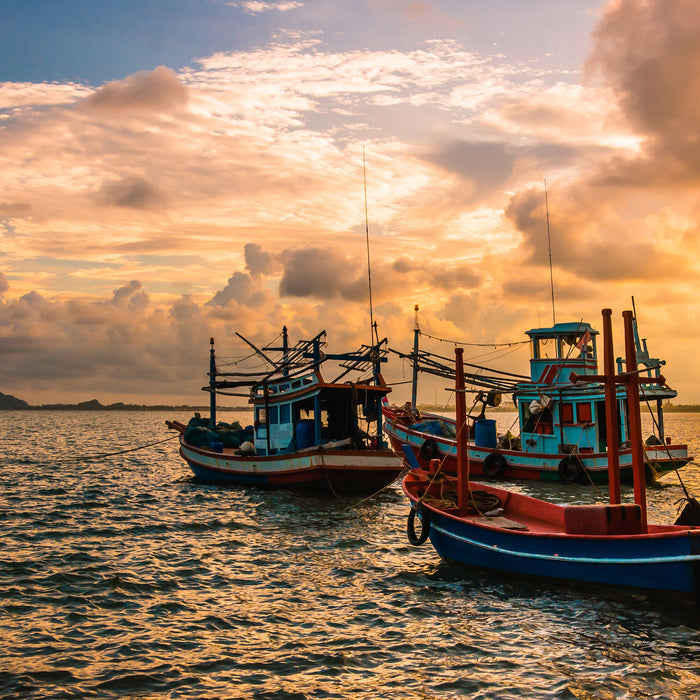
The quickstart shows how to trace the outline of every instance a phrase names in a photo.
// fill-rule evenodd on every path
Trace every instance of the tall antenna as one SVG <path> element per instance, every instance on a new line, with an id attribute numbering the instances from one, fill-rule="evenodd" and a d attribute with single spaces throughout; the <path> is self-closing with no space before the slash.
<path id="1" fill-rule="evenodd" d="M 369 293 L 370 323 L 370 348 L 372 348 L 374 344 L 374 337 L 373 333 L 374 329 L 373 313 L 372 294 L 371 272 L 370 259 L 369 235 L 368 222 L 367 192 L 366 177 L 365 146 L 362 147 L 363 160 L 363 170 L 364 192 L 365 213 L 366 233 L 367 258 Z"/>
<path id="2" fill-rule="evenodd" d="M 546 177 L 544 180 L 546 213 L 547 233 L 548 240 L 549 260 L 550 276 L 551 294 L 552 304 L 553 326 L 556 322 L 553 279 L 551 246 L 550 227 L 549 220 L 548 201 Z"/>

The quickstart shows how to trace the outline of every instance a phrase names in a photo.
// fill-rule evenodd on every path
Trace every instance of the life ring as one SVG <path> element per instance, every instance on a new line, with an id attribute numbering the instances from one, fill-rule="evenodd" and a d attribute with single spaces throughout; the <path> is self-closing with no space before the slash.
<path id="1" fill-rule="evenodd" d="M 483 472 L 486 477 L 493 479 L 497 479 L 501 477 L 508 465 L 504 456 L 496 451 L 486 456 L 483 462 Z"/>
<path id="2" fill-rule="evenodd" d="M 430 514 L 428 510 L 420 504 L 413 504 L 410 510 L 407 519 L 407 534 L 410 544 L 414 546 L 420 546 L 427 540 L 430 530 Z M 422 526 L 420 537 L 415 533 L 415 519 L 417 511 L 420 515 Z"/>
<path id="3" fill-rule="evenodd" d="M 427 438 L 423 443 L 420 448 L 420 455 L 424 460 L 429 461 L 436 458 L 438 454 L 438 446 L 435 440 L 431 438 Z"/>
<path id="4" fill-rule="evenodd" d="M 582 483 L 585 479 L 585 469 L 580 459 L 575 455 L 570 455 L 561 460 L 558 467 L 558 471 L 560 479 L 564 484 Z"/>

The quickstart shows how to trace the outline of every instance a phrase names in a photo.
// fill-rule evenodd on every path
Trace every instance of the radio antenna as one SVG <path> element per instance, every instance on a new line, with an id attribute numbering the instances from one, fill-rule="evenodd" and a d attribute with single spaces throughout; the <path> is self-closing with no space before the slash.
<path id="1" fill-rule="evenodd" d="M 370 323 L 370 348 L 374 347 L 374 333 L 376 332 L 374 328 L 373 314 L 372 291 L 371 275 L 370 254 L 369 239 L 368 216 L 367 194 L 366 175 L 365 149 L 364 145 L 362 149 L 363 159 L 363 171 L 364 193 L 365 214 L 366 234 L 367 260 L 369 295 Z"/>
<path id="2" fill-rule="evenodd" d="M 547 233 L 549 257 L 550 281 L 551 291 L 552 307 L 553 325 L 557 325 L 556 324 L 553 276 L 550 229 L 548 205 L 547 186 L 546 177 L 544 180 L 546 215 Z"/>

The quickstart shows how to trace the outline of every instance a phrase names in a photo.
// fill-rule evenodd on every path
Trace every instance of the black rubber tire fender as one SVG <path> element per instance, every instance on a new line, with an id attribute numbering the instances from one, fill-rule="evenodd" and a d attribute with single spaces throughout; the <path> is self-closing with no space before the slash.
<path id="1" fill-rule="evenodd" d="M 484 475 L 491 479 L 497 479 L 501 477 L 508 465 L 507 461 L 501 453 L 497 452 L 493 452 L 486 456 L 483 462 L 483 471 Z"/>
<path id="2" fill-rule="evenodd" d="M 420 546 L 427 540 L 430 532 L 430 511 L 420 504 L 413 504 L 410 510 L 407 519 L 407 534 L 410 544 L 414 546 Z M 417 535 L 415 529 L 415 520 L 417 512 L 420 514 L 421 526 L 421 530 L 420 535 Z"/>
<path id="3" fill-rule="evenodd" d="M 585 469 L 581 461 L 577 456 L 572 454 L 562 459 L 558 466 L 558 471 L 560 479 L 564 484 L 582 483 L 585 479 Z"/>
<path id="4" fill-rule="evenodd" d="M 420 448 L 420 454 L 423 459 L 427 461 L 437 458 L 438 452 L 438 446 L 435 440 L 431 438 L 427 438 L 423 443 Z"/>

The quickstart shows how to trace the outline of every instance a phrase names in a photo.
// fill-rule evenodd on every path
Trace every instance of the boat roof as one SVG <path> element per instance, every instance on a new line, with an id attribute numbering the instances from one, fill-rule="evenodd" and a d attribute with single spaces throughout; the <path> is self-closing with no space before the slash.
<path id="1" fill-rule="evenodd" d="M 582 334 L 588 331 L 592 336 L 600 334 L 589 323 L 581 321 L 575 322 L 557 323 L 550 327 L 544 327 L 531 329 L 525 332 L 530 337 L 556 338 L 563 335 Z"/>
<path id="2" fill-rule="evenodd" d="M 250 403 L 269 403 L 298 401 L 322 392 L 347 392 L 351 398 L 354 393 L 360 395 L 359 401 L 370 394 L 380 396 L 388 394 L 391 390 L 384 382 L 383 378 L 379 375 L 379 385 L 372 384 L 370 379 L 344 383 L 332 382 L 325 382 L 319 372 L 313 372 L 299 378 L 282 380 L 273 383 L 256 385 L 251 391 Z"/>

